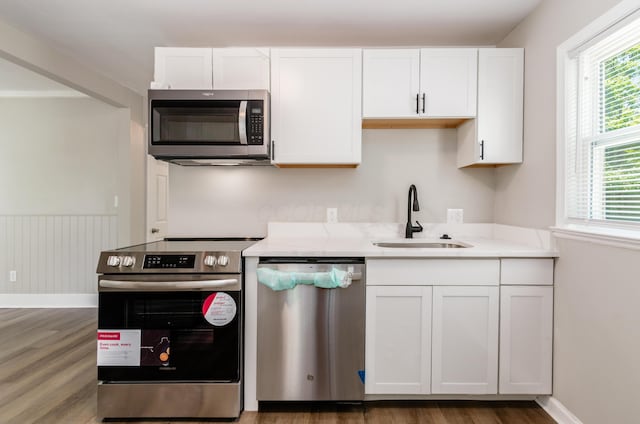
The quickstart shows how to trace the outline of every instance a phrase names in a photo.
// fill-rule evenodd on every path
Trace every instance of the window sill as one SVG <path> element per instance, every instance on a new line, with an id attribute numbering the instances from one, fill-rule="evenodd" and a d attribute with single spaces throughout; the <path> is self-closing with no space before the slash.
<path id="1" fill-rule="evenodd" d="M 629 249 L 640 250 L 640 231 L 615 228 L 597 228 L 589 226 L 584 226 L 571 224 L 569 225 L 551 227 L 550 229 L 554 237 L 583 241 L 598 244 Z"/>

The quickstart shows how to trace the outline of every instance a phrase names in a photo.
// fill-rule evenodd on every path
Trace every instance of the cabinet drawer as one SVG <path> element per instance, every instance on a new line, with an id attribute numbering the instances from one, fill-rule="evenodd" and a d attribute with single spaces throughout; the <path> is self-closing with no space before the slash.
<path id="1" fill-rule="evenodd" d="M 514 258 L 510 259 L 501 259 L 501 274 L 500 283 L 503 285 L 552 285 L 553 281 L 554 259 L 519 259 Z"/>
<path id="2" fill-rule="evenodd" d="M 496 259 L 372 259 L 366 261 L 367 277 L 367 285 L 490 285 L 499 285 L 500 260 Z"/>

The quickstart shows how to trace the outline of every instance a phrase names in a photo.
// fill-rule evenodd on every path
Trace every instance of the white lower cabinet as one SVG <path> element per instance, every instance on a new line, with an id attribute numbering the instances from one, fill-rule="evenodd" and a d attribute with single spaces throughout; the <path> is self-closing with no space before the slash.
<path id="1" fill-rule="evenodd" d="M 383 398 L 388 395 L 429 395 L 436 395 L 454 398 L 467 395 L 546 395 L 552 392 L 553 268 L 553 259 L 543 258 L 465 259 L 374 259 L 367 259 L 365 379 L 365 394 Z"/>
<path id="2" fill-rule="evenodd" d="M 366 352 L 365 367 L 366 371 L 365 394 L 430 394 L 431 344 L 431 320 L 432 288 L 416 286 L 368 286 L 366 297 Z"/>
<path id="3" fill-rule="evenodd" d="M 552 388 L 552 342 L 553 320 L 553 287 L 547 286 L 502 286 L 500 311 L 501 315 L 500 336 L 500 380 L 499 393 L 504 394 L 551 394 Z"/>
<path id="4" fill-rule="evenodd" d="M 458 287 L 440 286 L 433 289 L 432 381 L 432 394 L 497 394 L 499 299 L 499 287 Z"/>

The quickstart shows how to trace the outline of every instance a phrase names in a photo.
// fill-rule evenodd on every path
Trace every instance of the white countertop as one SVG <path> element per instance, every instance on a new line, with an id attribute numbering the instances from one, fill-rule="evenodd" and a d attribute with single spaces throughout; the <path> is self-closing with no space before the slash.
<path id="1" fill-rule="evenodd" d="M 452 257 L 557 257 L 559 252 L 548 246 L 485 237 L 471 236 L 454 237 L 453 240 L 441 240 L 435 237 L 415 237 L 413 242 L 462 242 L 472 246 L 465 248 L 386 248 L 375 246 L 372 242 L 387 241 L 407 241 L 398 237 L 376 237 L 370 234 L 351 234 L 347 237 L 329 233 L 321 234 L 310 232 L 306 235 L 297 234 L 292 236 L 279 231 L 252 246 L 244 251 L 243 255 L 249 257 L 355 257 L 378 258 L 419 258 Z M 514 234 L 518 238 L 532 241 L 521 234 Z M 503 230 L 499 235 L 505 235 Z"/>

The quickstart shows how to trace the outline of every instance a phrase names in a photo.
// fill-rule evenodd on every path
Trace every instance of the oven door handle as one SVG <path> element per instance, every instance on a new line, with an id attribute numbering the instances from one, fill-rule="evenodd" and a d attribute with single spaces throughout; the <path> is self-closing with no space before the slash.
<path id="1" fill-rule="evenodd" d="M 152 291 L 165 290 L 169 291 L 192 290 L 201 290 L 218 288 L 238 283 L 238 279 L 232 279 L 209 280 L 193 281 L 172 281 L 150 282 L 115 280 L 100 280 L 99 286 L 104 288 L 145 291 Z"/>

